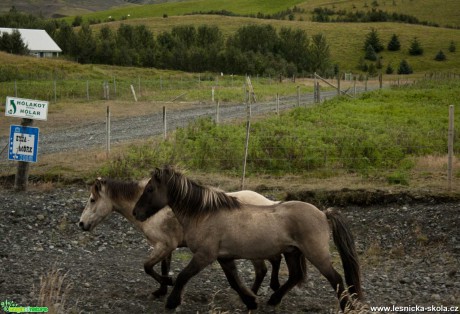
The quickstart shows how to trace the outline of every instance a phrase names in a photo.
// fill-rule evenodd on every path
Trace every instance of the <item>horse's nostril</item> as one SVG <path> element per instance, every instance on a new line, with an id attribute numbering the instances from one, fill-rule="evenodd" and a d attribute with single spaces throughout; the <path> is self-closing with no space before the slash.
<path id="1" fill-rule="evenodd" d="M 133 211 L 133 216 L 136 217 L 136 211 Z"/>
<path id="2" fill-rule="evenodd" d="M 84 225 L 84 224 L 81 220 L 79 223 L 79 227 L 83 229 Z"/>

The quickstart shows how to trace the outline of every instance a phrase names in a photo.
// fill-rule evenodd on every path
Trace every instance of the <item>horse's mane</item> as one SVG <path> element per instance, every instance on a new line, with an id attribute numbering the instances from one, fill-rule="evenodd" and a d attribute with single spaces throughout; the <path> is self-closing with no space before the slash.
<path id="1" fill-rule="evenodd" d="M 176 215 L 189 217 L 198 219 L 207 215 L 218 212 L 222 210 L 228 210 L 239 209 L 242 205 L 237 198 L 227 195 L 224 191 L 211 187 L 202 185 L 188 178 L 180 172 L 169 166 L 162 169 L 156 169 L 152 175 L 162 182 L 167 185 L 168 197 L 170 201 L 170 205 Z"/>
<path id="2" fill-rule="evenodd" d="M 132 200 L 138 197 L 142 190 L 142 184 L 144 181 L 139 182 L 137 181 L 124 181 L 116 179 L 105 178 L 103 179 L 98 179 L 92 188 L 92 192 L 98 196 L 99 192 L 97 186 L 99 184 L 106 186 L 108 195 L 113 201 L 128 200 Z"/>

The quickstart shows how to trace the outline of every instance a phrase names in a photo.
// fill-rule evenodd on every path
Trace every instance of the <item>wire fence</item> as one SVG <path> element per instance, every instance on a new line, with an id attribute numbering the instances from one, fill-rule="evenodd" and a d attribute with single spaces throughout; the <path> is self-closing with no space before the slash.
<path id="1" fill-rule="evenodd" d="M 444 176 L 456 180 L 459 176 L 457 159 L 453 158 L 453 162 L 449 166 L 448 134 L 418 134 L 422 137 L 443 139 L 423 146 L 409 143 L 400 151 L 395 151 L 390 147 L 379 146 L 381 150 L 389 153 L 382 155 L 360 137 L 355 138 L 353 148 L 336 145 L 344 139 L 338 137 L 308 138 L 286 134 L 275 135 L 251 130 L 247 157 L 244 156 L 245 131 L 242 127 L 239 143 L 221 142 L 217 154 L 210 151 L 211 142 L 218 139 L 210 137 L 203 141 L 203 152 L 201 157 L 182 155 L 182 162 L 194 164 L 196 168 L 211 168 L 229 170 L 241 169 L 245 159 L 248 175 L 255 175 L 265 169 L 272 174 L 295 173 L 299 168 L 315 177 L 327 177 L 342 173 L 351 173 L 370 178 L 376 176 L 383 163 L 388 175 L 397 183 L 403 183 L 409 173 L 415 173 L 419 176 Z M 207 101 L 198 101 L 187 110 L 156 112 L 138 117 L 110 120 L 110 113 L 107 118 L 110 128 L 99 123 L 73 127 L 66 130 L 64 136 L 57 132 L 41 135 L 40 154 L 47 154 L 59 152 L 105 147 L 108 156 L 111 145 L 143 137 L 158 136 L 165 138 L 174 130 L 187 127 L 189 123 L 201 118 L 208 118 L 221 124 L 231 120 L 245 121 L 248 110 L 247 105 L 242 101 L 237 104 L 229 102 L 211 101 L 209 92 Z M 223 89 L 241 86 L 238 91 L 242 100 L 248 100 L 247 89 L 242 79 L 232 78 L 204 78 L 195 76 L 181 78 L 161 77 L 153 79 L 121 80 L 114 79 L 110 81 L 111 91 L 107 95 L 103 87 L 106 81 L 98 82 L 82 81 L 4 82 L 0 83 L 0 95 L 19 95 L 24 98 L 47 99 L 52 102 L 62 99 L 74 99 L 82 101 L 91 101 L 94 96 L 100 99 L 132 100 L 133 90 L 142 98 L 154 94 L 157 98 L 159 93 L 173 91 L 176 95 L 179 88 L 191 90 L 202 88 L 208 91 L 217 85 Z M 301 106 L 305 107 L 312 106 L 318 101 L 337 96 L 338 92 L 330 87 L 327 91 L 322 85 L 320 98 L 316 98 L 316 92 L 303 90 L 299 94 L 299 88 L 293 88 L 288 95 L 275 95 L 265 97 L 264 101 L 252 104 L 250 108 L 252 119 L 260 115 L 277 115 L 284 110 Z M 365 82 L 352 79 L 341 86 L 350 97 L 375 87 L 379 88 L 378 84 L 369 85 Z M 411 165 L 400 164 L 399 154 L 412 155 Z M 7 139 L 1 139 L 0 145 L 2 159 L 7 156 Z M 261 78 L 264 84 L 279 84 L 276 80 Z M 412 83 L 401 80 L 390 85 L 397 86 Z M 4 174 L 12 173 L 10 168 L 2 166 Z M 398 135 L 403 139 L 405 134 Z"/>

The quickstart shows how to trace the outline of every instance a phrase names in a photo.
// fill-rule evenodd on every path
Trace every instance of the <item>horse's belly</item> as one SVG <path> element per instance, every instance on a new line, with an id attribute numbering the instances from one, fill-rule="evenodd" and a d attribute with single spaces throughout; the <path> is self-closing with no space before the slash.
<path id="1" fill-rule="evenodd" d="M 231 257 L 249 259 L 263 259 L 281 253 L 291 246 L 295 246 L 295 242 L 290 237 L 282 221 L 270 219 L 260 220 L 255 221 L 253 217 L 249 216 L 242 220 L 233 221 L 232 227 L 228 225 L 220 230 L 220 235 L 219 256 L 224 257 Z"/>

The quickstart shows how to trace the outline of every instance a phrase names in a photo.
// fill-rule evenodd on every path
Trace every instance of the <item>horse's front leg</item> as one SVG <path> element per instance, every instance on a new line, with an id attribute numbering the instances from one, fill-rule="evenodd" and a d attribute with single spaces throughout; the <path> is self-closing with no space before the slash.
<path id="1" fill-rule="evenodd" d="M 218 263 L 219 262 L 225 274 L 230 285 L 239 295 L 242 300 L 249 310 L 253 310 L 257 309 L 258 305 L 257 303 L 255 294 L 244 285 L 242 283 L 240 280 L 234 260 L 235 259 L 218 259 Z M 263 264 L 263 260 L 259 260 L 262 262 Z"/>
<path id="2" fill-rule="evenodd" d="M 216 259 L 214 255 L 208 254 L 204 252 L 198 252 L 193 255 L 191 260 L 187 266 L 180 272 L 176 279 L 176 281 L 170 294 L 167 299 L 166 306 L 167 309 L 174 309 L 181 304 L 182 298 L 182 293 L 185 286 L 190 279 L 197 274 L 203 269 L 210 264 Z"/>
<path id="3" fill-rule="evenodd" d="M 153 252 L 148 260 L 144 264 L 144 268 L 145 272 L 156 280 L 160 284 L 160 288 L 156 290 L 152 293 L 155 297 L 159 297 L 167 294 L 167 285 L 173 285 L 173 279 L 169 276 L 169 272 L 172 252 L 175 249 L 161 243 L 157 243 L 153 248 Z M 162 275 L 158 274 L 154 269 L 154 266 L 161 261 L 162 263 L 161 267 Z"/>

